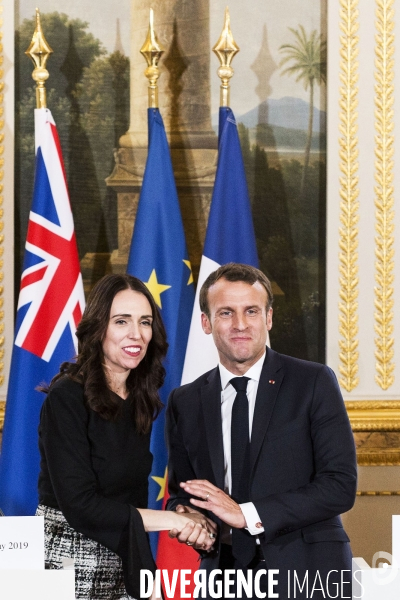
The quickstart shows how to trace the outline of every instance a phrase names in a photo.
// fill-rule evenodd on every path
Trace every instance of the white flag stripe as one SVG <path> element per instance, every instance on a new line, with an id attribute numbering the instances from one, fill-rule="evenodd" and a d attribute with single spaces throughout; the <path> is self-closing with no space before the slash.
<path id="1" fill-rule="evenodd" d="M 201 287 L 208 275 L 221 266 L 216 262 L 203 255 L 201 261 L 200 269 L 189 335 L 181 383 L 183 384 L 191 382 L 204 373 L 217 366 L 219 360 L 218 353 L 213 340 L 212 335 L 205 334 L 201 325 L 201 313 L 199 303 L 199 295 Z"/>
<path id="2" fill-rule="evenodd" d="M 35 133 L 35 155 L 37 152 L 38 148 L 42 143 L 43 132 L 45 131 L 45 123 L 49 122 L 55 125 L 52 115 L 49 109 L 45 108 L 40 109 L 34 109 Z"/>
<path id="3" fill-rule="evenodd" d="M 31 211 L 29 219 L 34 222 L 43 227 L 49 231 L 70 242 L 72 236 L 74 232 L 74 229 L 70 230 L 68 223 L 68 228 L 58 225 L 50 221 L 44 217 L 38 214 Z M 71 218 L 72 226 L 73 222 Z"/>
<path id="4" fill-rule="evenodd" d="M 77 339 L 75 335 L 76 325 L 73 318 L 73 312 L 77 304 L 79 303 L 82 314 L 85 306 L 85 301 L 83 291 L 83 283 L 81 274 L 79 274 L 74 289 L 71 294 L 57 323 L 53 330 L 52 334 L 42 355 L 42 359 L 49 362 L 58 343 L 67 325 L 70 326 L 72 338 L 74 343 L 75 351 L 77 351 Z M 74 359 L 71 355 L 70 360 Z"/>
<path id="5" fill-rule="evenodd" d="M 57 225 L 38 215 L 33 220 L 53 231 L 65 239 L 70 240 L 74 231 L 74 226 L 70 203 L 63 170 L 61 165 L 58 151 L 51 128 L 51 124 L 55 125 L 54 121 L 49 110 L 45 109 L 35 109 L 35 119 L 38 112 L 38 119 L 45 121 L 41 126 L 41 130 L 38 134 L 38 139 L 35 138 L 36 153 L 40 146 L 47 173 L 52 194 L 58 215 L 60 225 Z M 41 218 L 41 223 L 36 219 Z"/>
<path id="6" fill-rule="evenodd" d="M 47 263 L 45 261 L 41 261 L 31 266 L 26 268 L 23 272 L 21 276 L 21 281 L 27 276 L 36 271 L 41 269 L 45 267 Z"/>

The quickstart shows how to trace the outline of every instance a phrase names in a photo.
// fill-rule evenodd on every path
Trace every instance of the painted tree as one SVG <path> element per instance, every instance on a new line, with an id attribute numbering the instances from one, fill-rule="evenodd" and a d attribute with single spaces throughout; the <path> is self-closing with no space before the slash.
<path id="1" fill-rule="evenodd" d="M 303 196 L 304 192 L 307 171 L 309 163 L 312 138 L 313 124 L 314 96 L 314 88 L 315 84 L 321 85 L 326 83 L 326 40 L 315 30 L 308 36 L 303 26 L 299 24 L 299 29 L 289 28 L 296 40 L 291 44 L 283 44 L 279 50 L 285 55 L 280 62 L 281 67 L 290 63 L 281 73 L 296 76 L 296 82 L 302 81 L 305 90 L 309 90 L 309 111 L 308 128 L 303 169 L 301 181 L 300 196 Z"/>
<path id="2" fill-rule="evenodd" d="M 107 253 L 117 246 L 117 211 L 116 192 L 105 185 L 105 178 L 109 176 L 114 166 L 114 149 L 120 136 L 127 131 L 129 124 L 129 59 L 117 51 L 109 56 L 101 41 L 90 32 L 88 23 L 59 13 L 41 13 L 42 28 L 50 45 L 54 51 L 48 63 L 50 75 L 47 85 L 48 105 L 56 122 L 63 150 L 80 259 L 88 252 Z M 16 257 L 16 271 L 21 272 L 28 218 L 31 202 L 34 168 L 34 125 L 35 89 L 31 75 L 33 66 L 23 53 L 30 43 L 35 26 L 35 19 L 25 19 L 16 33 L 16 50 L 18 54 L 16 78 L 16 243 L 18 250 Z"/>

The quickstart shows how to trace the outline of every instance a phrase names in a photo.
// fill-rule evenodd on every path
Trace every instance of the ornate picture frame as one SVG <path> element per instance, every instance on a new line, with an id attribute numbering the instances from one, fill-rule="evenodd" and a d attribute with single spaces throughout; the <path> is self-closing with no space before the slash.
<path id="1" fill-rule="evenodd" d="M 346 406 L 354 434 L 357 451 L 358 465 L 363 466 L 400 466 L 400 401 L 370 400 L 360 401 L 345 401 Z"/>

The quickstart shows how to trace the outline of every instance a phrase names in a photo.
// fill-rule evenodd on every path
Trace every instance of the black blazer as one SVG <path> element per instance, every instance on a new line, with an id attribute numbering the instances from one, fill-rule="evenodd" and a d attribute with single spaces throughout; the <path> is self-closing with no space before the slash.
<path id="1" fill-rule="evenodd" d="M 354 440 L 343 400 L 333 371 L 326 366 L 281 355 L 268 348 L 258 388 L 252 430 L 250 465 L 250 498 L 259 513 L 264 529 L 260 537 L 267 568 L 315 571 L 351 569 L 351 554 L 346 534 L 339 515 L 352 507 L 355 499 L 357 474 Z M 220 488 L 224 489 L 224 471 L 221 408 L 221 388 L 219 372 L 217 367 L 196 380 L 173 391 L 168 402 L 166 428 L 169 453 L 169 502 L 167 508 L 172 509 L 178 504 L 189 504 L 189 497 L 179 486 L 179 482 L 191 479 L 206 479 Z M 202 568 L 218 568 L 218 543 L 215 552 L 203 558 Z"/>

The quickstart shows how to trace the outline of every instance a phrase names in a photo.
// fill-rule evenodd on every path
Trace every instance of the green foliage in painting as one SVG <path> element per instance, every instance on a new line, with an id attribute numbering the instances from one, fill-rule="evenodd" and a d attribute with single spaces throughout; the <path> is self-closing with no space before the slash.
<path id="1" fill-rule="evenodd" d="M 309 90 L 309 119 L 304 163 L 300 187 L 300 195 L 304 194 L 312 140 L 313 122 L 314 92 L 314 88 L 315 84 L 321 85 L 326 82 L 327 49 L 326 42 L 321 35 L 314 29 L 309 36 L 301 24 L 298 29 L 289 28 L 294 38 L 293 43 L 281 45 L 280 49 L 284 56 L 280 63 L 281 66 L 288 65 L 282 72 L 282 74 L 294 75 L 297 82 L 302 82 L 305 90 Z"/>
<path id="2" fill-rule="evenodd" d="M 299 193 L 304 168 L 299 160 L 276 159 L 273 165 L 268 163 L 270 154 L 258 143 L 250 144 L 250 131 L 242 124 L 238 124 L 252 207 L 254 223 L 261 268 L 273 282 L 274 299 L 274 324 L 271 333 L 272 347 L 279 351 L 303 358 L 323 362 L 325 350 L 325 296 L 325 228 L 326 210 L 325 203 L 326 173 L 325 164 L 319 160 L 309 164 L 304 193 Z M 269 142 L 269 149 L 278 147 L 273 137 Z M 287 129 L 286 135 L 290 136 L 291 130 Z"/>
<path id="3" fill-rule="evenodd" d="M 68 183 L 80 257 L 89 252 L 110 252 L 117 247 L 117 211 L 116 194 L 105 186 L 105 178 L 110 175 L 114 164 L 113 150 L 118 144 L 118 138 L 127 131 L 129 123 L 129 59 L 118 52 L 108 55 L 101 42 L 88 31 L 88 23 L 57 13 L 41 14 L 42 27 L 47 40 L 54 51 L 47 63 L 50 76 L 47 82 L 47 103 L 57 124 L 68 176 Z M 24 21 L 16 35 L 16 47 L 18 53 L 16 83 L 16 174 L 16 215 L 16 243 L 22 257 L 33 184 L 34 162 L 34 122 L 35 90 L 31 75 L 34 67 L 24 53 L 30 42 L 35 25 L 33 19 Z M 22 265 L 17 264 L 17 273 Z"/>

